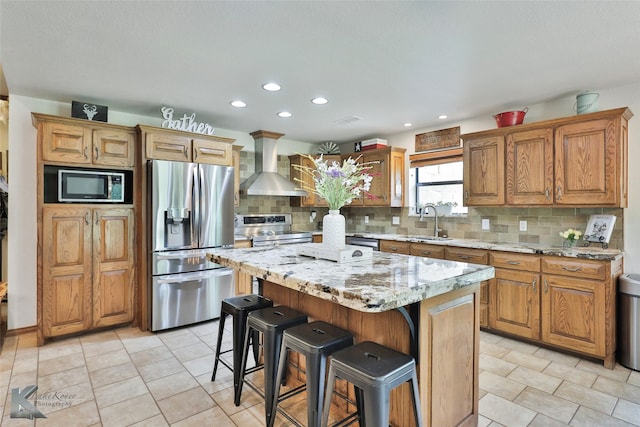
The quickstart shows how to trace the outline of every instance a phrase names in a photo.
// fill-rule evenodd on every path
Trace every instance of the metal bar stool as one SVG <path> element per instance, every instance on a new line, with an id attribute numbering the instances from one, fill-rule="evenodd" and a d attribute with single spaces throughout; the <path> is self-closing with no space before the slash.
<path id="1" fill-rule="evenodd" d="M 301 324 L 307 323 L 307 315 L 286 306 L 276 306 L 250 312 L 247 318 L 247 327 L 244 341 L 240 377 L 240 383 L 235 395 L 234 404 L 239 407 L 243 383 L 245 383 L 261 395 L 263 393 L 251 383 L 245 380 L 247 356 L 248 354 L 250 336 L 254 330 L 263 334 L 264 382 L 265 415 L 266 425 L 269 425 L 271 417 L 276 415 L 271 413 L 275 386 L 275 374 L 278 363 L 283 334 L 286 329 Z"/>
<path id="2" fill-rule="evenodd" d="M 307 427 L 319 427 L 321 423 L 324 393 L 327 358 L 336 351 L 353 345 L 353 337 L 351 333 L 322 321 L 313 322 L 292 327 L 284 331 L 280 353 L 277 373 L 275 379 L 275 390 L 271 414 L 275 415 L 278 403 L 303 391 L 304 386 L 291 390 L 280 397 L 280 387 L 286 368 L 287 354 L 289 350 L 297 352 L 305 356 L 306 360 L 307 421 Z M 272 416 L 267 427 L 272 427 L 276 416 Z"/>
<path id="3" fill-rule="evenodd" d="M 215 381 L 216 374 L 219 362 L 232 371 L 234 379 L 234 394 L 237 393 L 240 382 L 240 368 L 242 360 L 242 345 L 246 329 L 247 316 L 252 311 L 273 306 L 273 301 L 259 295 L 249 294 L 223 299 L 221 306 L 221 314 L 219 320 L 219 326 L 216 351 L 213 371 L 211 381 Z M 232 315 L 233 325 L 233 346 L 231 350 L 221 351 L 221 346 L 223 335 L 225 320 L 228 315 Z M 220 355 L 231 351 L 233 352 L 233 366 L 231 366 L 225 361 L 220 359 Z M 254 361 L 258 364 L 258 350 L 257 339 L 253 341 L 254 346 Z"/>
<path id="4" fill-rule="evenodd" d="M 389 409 L 390 393 L 392 389 L 408 381 L 412 384 L 412 396 L 416 425 L 422 427 L 422 423 L 415 360 L 410 356 L 372 342 L 363 342 L 334 353 L 331 358 L 322 421 L 322 426 L 327 427 L 329 417 L 331 398 L 336 377 L 346 380 L 358 388 L 362 393 L 364 414 L 360 414 L 360 425 L 365 425 L 369 427 L 387 427 L 389 423 Z"/>

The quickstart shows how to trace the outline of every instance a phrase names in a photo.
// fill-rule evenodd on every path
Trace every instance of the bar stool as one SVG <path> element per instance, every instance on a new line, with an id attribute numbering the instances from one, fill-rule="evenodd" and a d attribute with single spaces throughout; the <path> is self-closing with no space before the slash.
<path id="1" fill-rule="evenodd" d="M 322 321 L 313 322 L 292 327 L 284 331 L 280 353 L 277 373 L 275 379 L 275 389 L 270 421 L 266 426 L 273 427 L 278 403 L 301 392 L 304 387 L 291 390 L 280 397 L 280 385 L 286 369 L 286 357 L 289 350 L 297 352 L 305 356 L 306 360 L 307 421 L 307 427 L 319 427 L 321 422 L 327 361 L 328 356 L 336 351 L 353 345 L 353 337 L 351 333 Z"/>
<path id="2" fill-rule="evenodd" d="M 286 306 L 275 306 L 253 311 L 248 314 L 243 349 L 243 355 L 241 364 L 240 383 L 235 395 L 234 404 L 239 407 L 245 374 L 248 373 L 246 367 L 250 335 L 254 330 L 263 334 L 264 382 L 265 416 L 267 426 L 269 424 L 271 417 L 276 415 L 271 413 L 275 386 L 275 374 L 278 363 L 283 334 L 286 329 L 301 324 L 307 323 L 307 315 Z M 256 392 L 261 393 L 255 386 L 247 382 Z"/>
<path id="3" fill-rule="evenodd" d="M 240 383 L 240 368 L 242 360 L 242 345 L 246 329 L 247 316 L 252 311 L 273 306 L 273 302 L 267 298 L 254 294 L 249 294 L 223 299 L 221 306 L 221 313 L 219 321 L 219 326 L 216 351 L 213 371 L 211 381 L 215 381 L 216 374 L 219 362 L 232 371 L 234 379 L 234 395 L 237 391 Z M 221 346 L 224 328 L 225 320 L 228 315 L 232 315 L 233 325 L 233 346 L 231 350 L 221 351 Z M 231 366 L 225 361 L 220 359 L 220 355 L 231 351 L 233 352 L 233 366 Z M 257 339 L 253 341 L 254 353 L 254 359 L 258 364 L 258 350 Z"/>
<path id="4" fill-rule="evenodd" d="M 336 377 L 346 380 L 362 391 L 364 414 L 360 414 L 360 425 L 365 425 L 369 427 L 387 427 L 389 423 L 389 403 L 391 390 L 407 381 L 411 382 L 414 413 L 417 426 L 422 427 L 422 423 L 415 360 L 410 356 L 372 342 L 363 342 L 334 353 L 331 358 L 322 421 L 322 426 L 326 427 L 328 423 L 332 393 Z"/>

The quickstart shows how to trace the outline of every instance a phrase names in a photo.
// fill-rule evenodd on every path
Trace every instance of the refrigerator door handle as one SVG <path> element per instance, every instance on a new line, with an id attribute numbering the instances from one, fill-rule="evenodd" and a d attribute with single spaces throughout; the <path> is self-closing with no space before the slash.
<path id="1" fill-rule="evenodd" d="M 193 169 L 192 205 L 192 210 L 194 213 L 193 217 L 192 240 L 194 248 L 201 248 L 201 233 L 202 221 L 201 214 L 202 216 L 201 203 L 201 168 L 197 163 Z"/>
<path id="2" fill-rule="evenodd" d="M 218 268 L 220 269 L 209 270 L 190 273 L 174 274 L 162 277 L 157 279 L 157 284 L 174 283 L 180 283 L 190 281 L 200 280 L 209 278 L 214 277 L 221 277 L 228 276 L 233 274 L 233 270 L 226 268 Z"/>

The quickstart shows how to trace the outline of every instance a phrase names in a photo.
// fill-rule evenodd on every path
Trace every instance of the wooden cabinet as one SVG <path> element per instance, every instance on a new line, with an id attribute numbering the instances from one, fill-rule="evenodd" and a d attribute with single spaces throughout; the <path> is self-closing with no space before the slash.
<path id="1" fill-rule="evenodd" d="M 463 199 L 466 206 L 503 205 L 505 200 L 504 193 L 504 136 L 498 135 L 485 137 L 481 136 L 470 137 L 464 140 L 463 151 Z"/>
<path id="2" fill-rule="evenodd" d="M 232 164 L 234 168 L 234 206 L 237 207 L 240 205 L 240 152 L 243 147 L 236 145 L 232 145 Z"/>
<path id="3" fill-rule="evenodd" d="M 491 263 L 495 268 L 495 278 L 490 281 L 489 324 L 491 328 L 531 339 L 540 339 L 540 257 L 534 256 L 501 252 L 491 252 Z"/>
<path id="4" fill-rule="evenodd" d="M 485 265 L 489 265 L 489 252 L 485 250 L 469 248 L 451 247 L 445 247 L 445 259 L 454 261 L 471 263 Z M 480 296 L 479 301 L 480 327 L 489 327 L 489 306 L 491 295 L 490 280 L 480 282 Z"/>
<path id="5" fill-rule="evenodd" d="M 410 246 L 410 255 L 425 257 L 439 259 L 445 259 L 445 246 L 436 245 L 421 243 L 412 242 Z"/>
<path id="6" fill-rule="evenodd" d="M 628 177 L 628 120 L 633 116 L 628 108 L 611 110 L 463 135 L 464 189 L 464 201 L 467 206 L 541 206 L 596 206 L 627 207 Z"/>
<path id="7" fill-rule="evenodd" d="M 364 196 L 359 200 L 354 200 L 350 206 L 372 206 L 403 207 L 406 187 L 405 182 L 405 148 L 388 147 L 379 149 L 347 154 L 342 156 L 343 160 L 350 157 L 364 163 L 373 162 L 372 167 L 368 172 L 373 178 L 369 192 L 369 197 Z"/>
<path id="8" fill-rule="evenodd" d="M 310 168 L 315 169 L 314 163 L 308 157 L 301 155 L 289 155 L 290 167 L 290 179 L 300 188 L 315 188 L 312 177 L 303 173 L 294 167 L 294 165 L 298 165 Z M 312 192 L 308 191 L 306 196 L 296 196 L 290 197 L 290 206 L 295 207 L 327 207 L 328 205 L 325 199 Z M 341 159 L 340 155 L 323 155 L 323 159 L 330 165 L 334 162 L 341 164 Z M 301 179 L 302 183 L 298 181 L 296 181 Z"/>
<path id="9" fill-rule="evenodd" d="M 88 330 L 92 328 L 126 323 L 133 319 L 133 287 L 134 283 L 133 242 L 133 208 L 92 208 L 81 205 L 67 206 L 51 205 L 43 208 L 42 223 L 42 246 L 43 250 L 42 267 L 42 337 L 53 337 Z"/>
<path id="10" fill-rule="evenodd" d="M 230 166 L 233 165 L 232 152 L 233 139 L 189 133 L 160 128 L 138 125 L 137 127 L 145 147 L 145 155 L 147 159 L 173 160 L 178 161 Z"/>
<path id="11" fill-rule="evenodd" d="M 48 163 L 63 163 L 88 166 L 93 165 L 123 167 L 132 167 L 134 163 L 134 151 L 135 131 L 130 128 L 93 122 L 77 119 L 73 119 L 50 116 L 33 113 L 33 123 L 39 130 L 39 138 L 41 150 L 41 159 Z"/>
<path id="12" fill-rule="evenodd" d="M 380 240 L 379 245 L 380 243 L 380 251 L 401 254 L 410 255 L 410 247 L 411 243 L 407 242 L 391 240 Z"/>

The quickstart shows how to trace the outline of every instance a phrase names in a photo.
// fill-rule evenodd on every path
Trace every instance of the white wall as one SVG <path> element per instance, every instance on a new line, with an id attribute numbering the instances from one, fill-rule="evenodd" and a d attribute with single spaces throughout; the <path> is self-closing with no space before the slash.
<path id="1" fill-rule="evenodd" d="M 635 166 L 640 163 L 640 83 L 609 89 L 592 89 L 600 94 L 599 101 L 599 111 L 624 107 L 628 107 L 636 116 L 629 121 L 629 180 L 629 206 L 625 211 L 624 218 L 625 272 L 640 273 L 640 239 L 636 238 L 640 235 L 640 184 L 640 168 Z M 495 128 L 496 124 L 490 113 L 483 117 L 479 117 L 459 122 L 444 122 L 435 128 L 415 129 L 400 134 L 385 136 L 389 145 L 405 148 L 408 155 L 415 154 L 415 135 L 420 133 L 460 126 L 461 134 Z M 541 104 L 531 105 L 525 117 L 525 123 L 574 115 L 574 105 L 577 99 L 572 95 Z M 411 182 L 409 178 L 409 168 L 407 168 L 406 175 L 407 182 Z"/>

